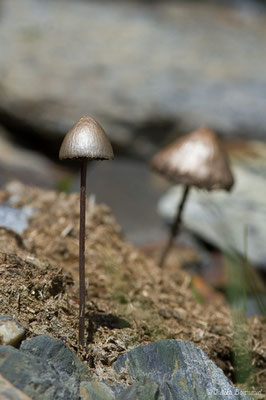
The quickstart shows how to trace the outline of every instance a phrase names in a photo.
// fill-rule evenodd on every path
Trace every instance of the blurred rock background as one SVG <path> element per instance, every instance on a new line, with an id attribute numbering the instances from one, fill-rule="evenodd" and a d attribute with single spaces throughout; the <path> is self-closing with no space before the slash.
<path id="1" fill-rule="evenodd" d="M 167 182 L 151 173 L 147 167 L 147 161 L 161 146 L 201 125 L 208 125 L 225 141 L 231 155 L 236 176 L 239 181 L 233 194 L 215 203 L 219 211 L 213 214 L 211 207 L 205 207 L 206 218 L 199 207 L 197 214 L 188 211 L 188 228 L 199 238 L 223 250 L 223 240 L 219 241 L 219 235 L 206 234 L 217 230 L 216 214 L 231 234 L 236 236 L 250 225 L 249 234 L 253 262 L 260 266 L 266 266 L 266 252 L 261 247 L 265 239 L 266 205 L 266 144 L 266 7 L 264 2 L 250 1 L 159 1 L 23 0 L 0 0 L 0 184 L 15 178 L 27 183 L 78 191 L 79 176 L 75 163 L 59 163 L 57 157 L 62 138 L 71 126 L 85 113 L 97 119 L 111 138 L 116 156 L 113 163 L 95 162 L 88 169 L 88 191 L 96 195 L 96 200 L 109 204 L 128 237 L 139 245 L 162 241 L 165 236 L 165 227 L 157 211 L 157 204 L 161 196 L 170 186 Z M 231 239 L 241 253 L 242 237 Z M 163 209 L 162 214 L 169 220 L 169 214 Z M 191 237 L 184 236 L 184 241 L 191 243 Z"/>

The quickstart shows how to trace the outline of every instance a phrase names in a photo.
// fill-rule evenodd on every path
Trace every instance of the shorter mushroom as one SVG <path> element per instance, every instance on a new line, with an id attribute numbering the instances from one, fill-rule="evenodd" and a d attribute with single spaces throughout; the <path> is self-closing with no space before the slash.
<path id="1" fill-rule="evenodd" d="M 86 202 L 86 178 L 87 160 L 108 160 L 114 158 L 112 146 L 107 136 L 102 128 L 92 117 L 84 116 L 72 127 L 65 137 L 62 143 L 59 154 L 60 160 L 69 159 L 77 159 L 82 162 L 81 167 L 80 201 L 80 222 L 79 245 L 79 295 L 80 299 L 79 308 L 79 343 L 84 347 L 85 311 L 85 224 Z"/>
<path id="2" fill-rule="evenodd" d="M 151 161 L 151 167 L 174 183 L 180 183 L 184 185 L 183 195 L 178 208 L 175 219 L 171 227 L 168 240 L 163 250 L 160 259 L 159 264 L 162 268 L 167 256 L 173 244 L 174 239 L 178 232 L 180 224 L 182 220 L 182 214 L 187 197 L 191 186 L 195 186 L 199 188 L 209 190 L 224 189 L 229 191 L 232 187 L 234 182 L 227 155 L 214 132 L 206 127 L 203 127 L 191 133 L 178 139 L 155 155 Z"/>

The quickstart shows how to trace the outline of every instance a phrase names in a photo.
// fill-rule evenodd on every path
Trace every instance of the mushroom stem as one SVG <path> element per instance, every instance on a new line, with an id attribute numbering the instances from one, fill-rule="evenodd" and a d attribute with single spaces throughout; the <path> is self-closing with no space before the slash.
<path id="1" fill-rule="evenodd" d="M 184 207 L 189 191 L 190 187 L 186 185 L 185 184 L 183 193 L 182 198 L 178 206 L 177 212 L 175 218 L 175 219 L 170 229 L 169 236 L 169 237 L 163 250 L 159 261 L 159 265 L 161 268 L 163 267 L 169 252 L 173 244 L 175 238 L 178 232 L 180 224 L 182 220 L 182 214 Z"/>
<path id="2" fill-rule="evenodd" d="M 79 344 L 84 346 L 84 341 L 85 319 L 85 227 L 86 205 L 86 180 L 87 160 L 82 160 L 81 172 L 80 191 L 80 221 L 79 244 Z"/>

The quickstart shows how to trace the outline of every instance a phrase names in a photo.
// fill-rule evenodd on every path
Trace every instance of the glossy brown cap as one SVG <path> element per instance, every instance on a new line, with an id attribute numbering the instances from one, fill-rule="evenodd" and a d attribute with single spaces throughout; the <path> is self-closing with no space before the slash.
<path id="1" fill-rule="evenodd" d="M 209 190 L 221 189 L 230 190 L 234 183 L 234 179 L 230 167 L 228 158 L 226 153 L 214 132 L 207 128 L 201 128 L 183 137 L 182 137 L 163 149 L 152 158 L 151 163 L 151 167 L 158 172 L 165 176 L 170 180 L 176 183 L 181 183 L 187 185 L 192 185 Z"/>
<path id="2" fill-rule="evenodd" d="M 68 159 L 87 159 L 108 160 L 114 158 L 113 150 L 110 142 L 102 127 L 92 118 L 87 116 L 83 116 L 70 130 L 66 135 L 62 143 L 59 153 L 59 160 Z"/>

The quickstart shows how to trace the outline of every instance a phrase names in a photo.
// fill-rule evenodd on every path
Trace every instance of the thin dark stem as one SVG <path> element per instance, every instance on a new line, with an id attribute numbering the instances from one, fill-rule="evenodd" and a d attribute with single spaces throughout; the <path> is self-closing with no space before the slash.
<path id="1" fill-rule="evenodd" d="M 175 238 L 178 232 L 182 218 L 182 214 L 185 202 L 187 198 L 189 191 L 189 187 L 187 184 L 184 188 L 183 195 L 178 207 L 177 213 L 174 221 L 170 229 L 169 236 L 165 246 L 163 250 L 159 261 L 159 265 L 161 268 L 163 267 L 169 252 L 173 244 Z"/>
<path id="2" fill-rule="evenodd" d="M 84 341 L 85 319 L 85 228 L 86 206 L 86 178 L 87 160 L 82 160 L 81 173 L 80 198 L 80 221 L 79 244 L 79 344 L 84 346 Z"/>

